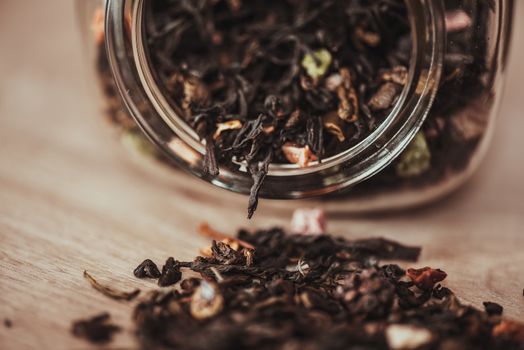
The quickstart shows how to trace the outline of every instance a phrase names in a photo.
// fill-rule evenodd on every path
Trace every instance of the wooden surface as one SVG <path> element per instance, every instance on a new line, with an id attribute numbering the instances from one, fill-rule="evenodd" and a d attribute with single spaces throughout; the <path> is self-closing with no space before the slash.
<path id="1" fill-rule="evenodd" d="M 194 234 L 196 225 L 205 218 L 219 229 L 232 234 L 237 227 L 287 225 L 292 208 L 308 202 L 264 202 L 252 223 L 245 219 L 246 198 L 219 190 L 186 176 L 174 176 L 172 172 L 144 167 L 128 156 L 100 117 L 97 99 L 83 58 L 71 0 L 1 0 L 0 8 L 0 319 L 9 318 L 14 325 L 9 330 L 0 323 L 0 349 L 87 349 L 89 345 L 69 335 L 70 321 L 110 309 L 116 323 L 127 327 L 110 347 L 133 347 L 129 305 L 109 300 L 92 290 L 82 278 L 84 268 L 102 281 L 109 281 L 122 288 L 154 288 L 154 284 L 134 279 L 131 270 L 144 258 L 151 258 L 160 263 L 170 256 L 190 260 L 207 242 Z M 477 174 L 459 193 L 433 206 L 403 214 L 340 218 L 330 221 L 330 232 L 348 237 L 384 236 L 423 247 L 422 260 L 416 265 L 440 267 L 450 274 L 446 284 L 466 301 L 480 307 L 484 299 L 502 303 L 508 317 L 524 321 L 524 165 L 522 156 L 524 144 L 524 119 L 522 113 L 524 66 L 520 61 L 524 53 L 524 24 L 521 20 L 517 25 L 505 97 L 493 143 L 486 160 Z M 524 15 L 524 4 L 519 3 L 518 14 Z"/>

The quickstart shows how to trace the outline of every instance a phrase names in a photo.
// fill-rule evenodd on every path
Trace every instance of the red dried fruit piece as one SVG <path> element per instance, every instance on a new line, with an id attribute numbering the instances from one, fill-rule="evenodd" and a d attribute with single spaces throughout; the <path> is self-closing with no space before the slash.
<path id="1" fill-rule="evenodd" d="M 503 320 L 497 325 L 493 328 L 492 333 L 493 337 L 499 337 L 511 339 L 520 343 L 524 343 L 524 326 L 523 324 L 508 320 Z"/>
<path id="2" fill-rule="evenodd" d="M 434 269 L 429 267 L 425 267 L 420 269 L 415 269 L 411 268 L 407 270 L 407 275 L 412 279 L 414 283 L 419 289 L 424 290 L 432 290 L 436 283 L 440 282 L 446 278 L 447 274 L 443 271 L 439 269 Z"/>

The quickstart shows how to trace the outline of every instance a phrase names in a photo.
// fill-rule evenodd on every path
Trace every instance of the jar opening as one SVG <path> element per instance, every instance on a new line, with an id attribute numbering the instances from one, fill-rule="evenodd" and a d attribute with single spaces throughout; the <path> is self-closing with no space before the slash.
<path id="1" fill-rule="evenodd" d="M 301 168 L 293 164 L 271 164 L 265 185 L 260 196 L 278 198 L 294 198 L 329 193 L 357 183 L 375 174 L 397 157 L 415 135 L 432 103 L 439 82 L 444 42 L 443 10 L 440 1 L 406 0 L 411 28 L 412 50 L 407 83 L 402 90 L 395 105 L 380 125 L 364 139 L 344 151 L 319 161 L 313 161 L 306 167 Z M 121 0 L 111 0 L 108 4 L 107 40 L 109 52 L 117 83 L 134 116 L 147 135 L 173 159 L 194 174 L 219 186 L 243 193 L 249 193 L 252 182 L 244 167 L 231 168 L 221 168 L 219 176 L 209 176 L 203 171 L 202 160 L 206 150 L 195 131 L 180 117 L 181 113 L 166 95 L 164 90 L 158 83 L 148 55 L 145 31 L 146 2 L 142 0 L 129 1 Z M 154 129 L 151 122 L 152 118 L 162 121 L 170 131 Z M 125 31 L 125 18 L 130 18 L 130 30 Z"/>

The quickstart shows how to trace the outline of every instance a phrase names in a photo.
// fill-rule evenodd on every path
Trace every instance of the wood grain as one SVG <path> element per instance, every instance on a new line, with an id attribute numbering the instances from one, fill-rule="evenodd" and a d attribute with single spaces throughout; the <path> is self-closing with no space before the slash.
<path id="1" fill-rule="evenodd" d="M 72 1 L 2 0 L 0 4 L 0 163 L 0 320 L 7 318 L 14 324 L 10 330 L 0 325 L 0 349 L 87 349 L 89 345 L 69 335 L 70 321 L 109 309 L 116 323 L 126 327 L 110 348 L 134 348 L 129 303 L 109 300 L 90 288 L 82 276 L 84 268 L 102 281 L 109 281 L 124 289 L 154 289 L 154 284 L 134 279 L 131 271 L 144 258 L 151 258 L 160 263 L 169 256 L 190 260 L 207 241 L 195 235 L 195 227 L 204 217 L 222 231 L 233 233 L 239 227 L 286 225 L 293 208 L 311 202 L 285 202 L 263 201 L 255 219 L 249 223 L 245 218 L 246 198 L 217 189 L 182 174 L 174 174 L 166 169 L 139 164 L 144 161 L 130 157 L 101 119 L 97 97 L 84 59 L 75 20 Z M 330 231 L 348 237 L 384 236 L 424 247 L 419 266 L 431 265 L 449 272 L 447 284 L 467 302 L 479 306 L 484 299 L 502 303 L 508 317 L 524 321 L 524 233 L 524 165 L 522 158 L 524 121 L 521 110 L 524 65 L 517 59 L 524 54 L 524 22 L 518 20 L 507 88 L 494 141 L 487 158 L 477 175 L 459 193 L 433 206 L 395 215 L 336 217 L 330 223 Z M 524 5 L 519 2 L 517 14 L 524 15 Z"/>

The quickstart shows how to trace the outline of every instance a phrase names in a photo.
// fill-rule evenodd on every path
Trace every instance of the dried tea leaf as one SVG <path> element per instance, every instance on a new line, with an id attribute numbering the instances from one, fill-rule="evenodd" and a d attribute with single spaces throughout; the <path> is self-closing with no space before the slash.
<path id="1" fill-rule="evenodd" d="M 180 264 L 171 257 L 169 257 L 166 262 L 162 268 L 162 273 L 158 280 L 158 286 L 165 287 L 170 286 L 176 283 L 181 280 L 182 274 L 180 270 Z"/>
<path id="2" fill-rule="evenodd" d="M 111 341 L 114 333 L 121 331 L 121 328 L 110 323 L 109 324 L 110 315 L 106 312 L 85 320 L 79 320 L 73 322 L 71 330 L 72 334 L 76 337 L 83 338 L 93 343 L 97 344 L 106 343 Z"/>
<path id="3" fill-rule="evenodd" d="M 487 314 L 491 316 L 492 315 L 501 315 L 503 312 L 503 307 L 500 305 L 496 303 L 492 302 L 483 302 L 483 305 Z"/>
<path id="4" fill-rule="evenodd" d="M 132 300 L 138 296 L 141 290 L 137 289 L 131 292 L 125 292 L 117 290 L 111 287 L 107 286 L 101 284 L 86 271 L 84 270 L 83 277 L 90 283 L 93 288 L 101 293 L 106 296 L 115 300 L 123 300 L 128 301 Z"/>
<path id="5" fill-rule="evenodd" d="M 401 154 L 395 168 L 397 175 L 404 178 L 415 177 L 421 175 L 429 169 L 431 165 L 431 154 L 423 132 L 419 131 L 411 142 Z"/>
<path id="6" fill-rule="evenodd" d="M 329 68 L 332 62 L 332 55 L 328 50 L 324 49 L 320 49 L 312 53 L 308 53 L 303 57 L 302 62 L 302 67 L 306 70 L 306 74 L 314 80 L 317 80 L 325 74 Z"/>
<path id="7" fill-rule="evenodd" d="M 158 278 L 162 275 L 161 274 L 157 266 L 152 260 L 148 259 L 146 259 L 135 268 L 134 272 L 134 276 L 138 278 Z"/>
<path id="8" fill-rule="evenodd" d="M 198 78 L 192 76 L 185 78 L 181 78 L 181 82 L 183 87 L 183 91 L 184 97 L 182 101 L 182 105 L 183 109 L 189 111 L 191 106 L 193 103 L 198 105 L 205 104 L 209 97 L 209 92 L 205 84 L 201 82 Z"/>

